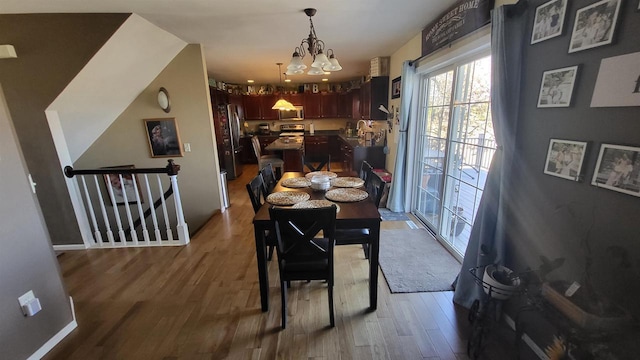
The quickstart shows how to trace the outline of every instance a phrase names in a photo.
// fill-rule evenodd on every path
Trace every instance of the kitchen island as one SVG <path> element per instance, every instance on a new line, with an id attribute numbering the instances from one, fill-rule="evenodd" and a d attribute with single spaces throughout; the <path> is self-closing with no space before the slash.
<path id="1" fill-rule="evenodd" d="M 284 172 L 298 172 L 302 171 L 302 157 L 304 150 L 304 143 L 300 137 L 300 139 L 278 138 L 270 144 L 265 147 L 265 150 L 282 153 L 282 158 L 284 162 L 283 169 Z"/>

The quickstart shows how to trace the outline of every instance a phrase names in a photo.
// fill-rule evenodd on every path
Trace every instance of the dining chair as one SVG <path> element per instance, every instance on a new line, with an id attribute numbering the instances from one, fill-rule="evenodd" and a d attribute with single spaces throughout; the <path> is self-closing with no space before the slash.
<path id="1" fill-rule="evenodd" d="M 336 237 L 336 245 L 345 245 L 362 244 L 364 253 L 366 259 L 369 259 L 370 228 L 356 228 L 354 229 L 336 229 L 335 235 Z M 375 204 L 376 208 L 379 206 L 386 183 L 379 175 L 374 172 L 370 172 L 365 187 L 369 195 L 370 200 Z"/>
<path id="2" fill-rule="evenodd" d="M 331 159 L 330 154 L 320 154 L 318 155 L 302 155 L 302 166 L 304 172 L 306 167 L 310 172 L 324 170 L 331 171 Z"/>
<path id="3" fill-rule="evenodd" d="M 264 185 L 265 192 L 265 196 L 271 194 L 277 183 L 272 164 L 270 163 L 264 167 L 259 171 L 262 176 Z"/>
<path id="4" fill-rule="evenodd" d="M 276 245 L 280 278 L 281 294 L 282 329 L 286 329 L 287 297 L 287 285 L 290 281 L 303 280 L 326 280 L 328 287 L 328 295 L 330 322 L 331 327 L 335 326 L 333 295 L 334 275 L 334 255 L 336 212 L 337 208 L 335 204 L 329 207 L 306 209 L 298 209 L 269 207 L 270 217 L 275 223 L 276 239 Z M 323 237 L 317 237 L 321 230 Z"/>
<path id="5" fill-rule="evenodd" d="M 359 171 L 359 177 L 363 180 L 364 180 L 366 185 L 370 174 L 372 173 L 373 169 L 373 167 L 365 160 L 363 160 Z"/>
<path id="6" fill-rule="evenodd" d="M 283 168 L 284 160 L 278 156 L 279 155 L 271 154 L 262 155 L 261 148 L 259 140 L 257 136 L 252 136 L 251 140 L 255 155 L 258 162 L 259 170 L 263 169 L 267 164 L 271 164 L 275 168 L 279 170 L 279 174 L 283 174 Z"/>
<path id="7" fill-rule="evenodd" d="M 255 214 L 262 207 L 263 203 L 260 198 L 266 198 L 266 191 L 262 176 L 259 172 L 246 186 L 253 209 Z M 274 250 L 276 243 L 276 238 L 274 229 L 270 229 L 265 231 L 264 236 L 268 251 L 267 256 L 267 260 L 271 260 Z"/>

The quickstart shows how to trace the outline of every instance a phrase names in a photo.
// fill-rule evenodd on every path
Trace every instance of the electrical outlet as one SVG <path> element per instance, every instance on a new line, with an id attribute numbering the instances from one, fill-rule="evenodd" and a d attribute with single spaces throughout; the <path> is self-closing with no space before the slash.
<path id="1" fill-rule="evenodd" d="M 184 151 L 187 152 L 191 152 L 191 147 L 190 143 L 184 143 Z"/>
<path id="2" fill-rule="evenodd" d="M 29 291 L 18 298 L 19 303 L 21 307 L 28 303 L 29 302 L 35 299 L 35 296 L 32 290 L 29 290 Z"/>

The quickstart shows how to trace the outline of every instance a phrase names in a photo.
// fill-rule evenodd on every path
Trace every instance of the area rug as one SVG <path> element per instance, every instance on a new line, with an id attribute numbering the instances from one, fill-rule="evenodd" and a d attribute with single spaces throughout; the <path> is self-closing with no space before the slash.
<path id="1" fill-rule="evenodd" d="M 406 213 L 398 212 L 393 212 L 386 208 L 378 208 L 379 212 L 381 216 L 382 221 L 405 221 L 410 220 Z"/>
<path id="2" fill-rule="evenodd" d="M 379 260 L 380 266 L 392 293 L 428 292 L 452 290 L 452 284 L 461 268 L 461 264 L 428 232 L 424 229 L 404 229 L 400 230 L 381 230 L 380 239 L 380 251 Z"/>

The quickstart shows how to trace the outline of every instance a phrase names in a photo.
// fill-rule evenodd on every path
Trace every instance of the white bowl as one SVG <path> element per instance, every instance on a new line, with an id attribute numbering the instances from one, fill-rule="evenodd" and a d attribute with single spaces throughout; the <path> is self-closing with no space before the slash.
<path id="1" fill-rule="evenodd" d="M 518 291 L 520 284 L 520 277 L 512 277 L 513 271 L 501 265 L 489 265 L 485 267 L 485 271 L 483 277 L 483 286 L 485 293 L 498 300 L 505 300 L 509 298 Z M 509 282 L 509 284 L 505 284 L 505 282 Z"/>
<path id="2" fill-rule="evenodd" d="M 314 175 L 311 179 L 311 188 L 314 190 L 324 191 L 329 189 L 331 185 L 329 176 L 325 175 Z"/>

